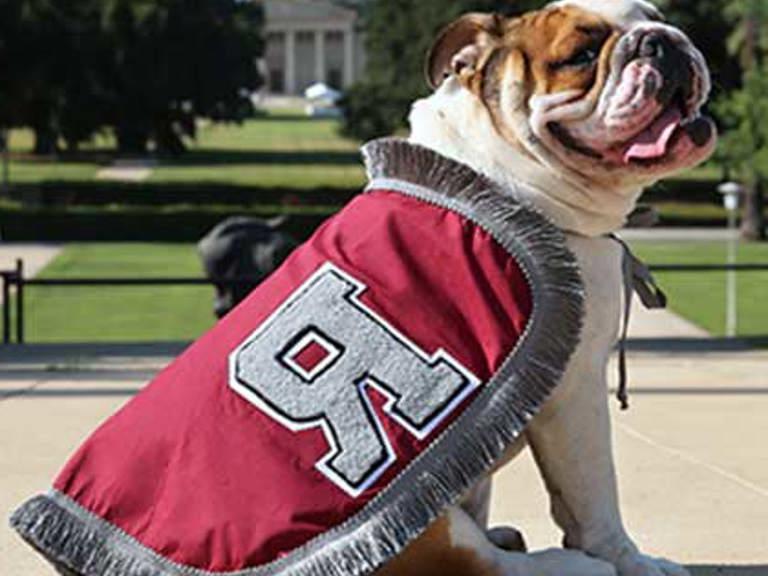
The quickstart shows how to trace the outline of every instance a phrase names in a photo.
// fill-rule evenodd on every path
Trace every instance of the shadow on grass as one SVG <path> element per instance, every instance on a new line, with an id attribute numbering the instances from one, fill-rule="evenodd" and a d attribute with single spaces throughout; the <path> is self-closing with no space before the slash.
<path id="1" fill-rule="evenodd" d="M 692 576 L 768 576 L 768 565 L 738 566 L 723 566 L 701 565 L 688 566 Z"/>
<path id="2" fill-rule="evenodd" d="M 286 151 L 226 149 L 191 148 L 178 156 L 160 155 L 156 156 L 150 155 L 135 159 L 157 162 L 158 166 L 172 167 L 177 166 L 215 166 L 261 164 L 305 165 L 362 165 L 361 154 L 355 150 L 345 151 L 327 150 Z M 113 150 L 96 150 L 42 157 L 25 154 L 18 154 L 13 157 L 15 163 L 33 165 L 69 164 L 90 164 L 98 166 L 108 166 L 119 160 L 131 160 L 130 156 L 125 159 Z"/>
<path id="3" fill-rule="evenodd" d="M 359 151 L 329 151 L 319 150 L 297 151 L 254 151 L 231 149 L 195 149 L 175 158 L 163 157 L 159 158 L 161 166 L 193 166 L 197 165 L 214 166 L 239 164 L 325 165 L 361 165 L 362 161 Z"/>
<path id="4" fill-rule="evenodd" d="M 241 207 L 272 206 L 277 208 L 288 205 L 296 207 L 339 206 L 344 204 L 360 191 L 361 186 L 351 187 L 286 188 L 277 186 L 265 187 L 202 179 L 196 182 L 156 182 L 124 183 L 93 180 L 76 182 L 51 180 L 45 182 L 14 185 L 9 196 L 9 200 L 20 203 L 20 207 L 60 209 L 65 210 L 110 206 L 132 207 L 187 206 L 192 207 L 237 206 Z"/>
<path id="5" fill-rule="evenodd" d="M 53 155 L 42 156 L 29 153 L 18 152 L 11 155 L 12 162 L 21 165 L 37 165 L 44 166 L 57 164 L 61 165 L 76 164 L 90 164 L 96 166 L 105 167 L 111 165 L 118 156 L 116 150 L 104 149 L 105 150 L 80 151 L 73 153 L 64 153 Z"/>

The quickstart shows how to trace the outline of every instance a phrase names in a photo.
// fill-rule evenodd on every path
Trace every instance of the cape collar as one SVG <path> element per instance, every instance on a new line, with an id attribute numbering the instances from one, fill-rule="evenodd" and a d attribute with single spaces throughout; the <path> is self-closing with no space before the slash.
<path id="1" fill-rule="evenodd" d="M 523 204 L 542 215 L 549 221 L 566 232 L 571 232 L 561 226 L 530 200 L 529 196 L 517 189 L 505 186 L 496 182 L 467 165 L 447 157 L 431 149 L 401 138 L 383 138 L 366 143 L 362 149 L 369 181 L 384 180 L 403 180 L 415 185 L 427 188 L 439 194 L 454 196 L 457 192 L 473 189 L 497 193 L 502 201 L 515 204 Z M 653 227 L 658 221 L 658 213 L 651 206 L 640 206 L 627 217 L 628 225 L 639 227 Z"/>
<path id="2" fill-rule="evenodd" d="M 367 143 L 361 149 L 365 164 L 370 189 L 388 181 L 401 181 L 417 187 L 425 188 L 433 194 L 448 200 L 459 197 L 492 197 L 497 209 L 518 209 L 522 207 L 546 221 L 546 226 L 561 230 L 548 216 L 524 196 L 496 182 L 465 164 L 447 157 L 427 147 L 399 138 L 382 138 Z"/>
<path id="3" fill-rule="evenodd" d="M 370 142 L 362 148 L 369 180 L 369 190 L 387 188 L 402 189 L 402 183 L 406 182 L 406 187 L 427 189 L 430 196 L 439 198 L 442 204 L 451 208 L 455 197 L 473 198 L 475 206 L 479 202 L 485 205 L 481 211 L 491 204 L 494 212 L 501 213 L 523 210 L 534 214 L 544 225 L 541 231 L 548 229 L 563 233 L 562 229 L 529 201 L 527 196 L 497 183 L 466 165 L 442 155 L 429 148 L 399 138 L 385 138 Z M 622 272 L 624 289 L 624 300 L 623 325 L 618 345 L 619 357 L 619 383 L 617 396 L 624 409 L 628 408 L 626 354 L 626 346 L 630 316 L 630 305 L 633 292 L 637 292 L 644 306 L 650 309 L 666 307 L 666 297 L 656 283 L 647 266 L 634 256 L 628 245 L 614 235 L 609 236 L 621 244 L 623 252 Z M 497 237 L 502 238 L 510 232 L 496 225 L 494 232 Z M 561 236 L 559 240 L 565 246 L 565 238 Z M 514 226 L 512 234 L 518 233 Z M 424 196 L 415 191 L 416 196 Z"/>

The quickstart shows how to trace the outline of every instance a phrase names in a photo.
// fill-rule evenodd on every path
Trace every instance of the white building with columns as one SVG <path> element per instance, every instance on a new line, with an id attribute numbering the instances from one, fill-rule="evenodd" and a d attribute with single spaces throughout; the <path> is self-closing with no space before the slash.
<path id="1" fill-rule="evenodd" d="M 307 87 L 317 82 L 323 82 L 333 88 L 343 89 L 351 85 L 359 78 L 365 65 L 364 42 L 360 33 L 357 13 L 330 0 L 264 0 L 266 49 L 264 66 L 268 93 L 278 95 L 301 95 Z"/>

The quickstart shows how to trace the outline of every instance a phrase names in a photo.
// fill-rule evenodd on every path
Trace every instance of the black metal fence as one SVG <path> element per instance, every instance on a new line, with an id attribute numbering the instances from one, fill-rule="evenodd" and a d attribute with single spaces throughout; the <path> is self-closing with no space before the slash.
<path id="1" fill-rule="evenodd" d="M 199 278 L 181 277 L 147 278 L 113 278 L 107 277 L 95 278 L 25 278 L 24 273 L 24 261 L 18 258 L 14 270 L 0 271 L 0 280 L 2 284 L 2 344 L 25 344 L 25 323 L 24 300 L 26 287 L 42 286 L 53 287 L 92 287 L 96 286 L 113 287 L 137 287 L 188 286 L 224 286 L 253 285 L 258 279 L 246 277 L 232 278 L 203 277 Z"/>
<path id="2" fill-rule="evenodd" d="M 18 259 L 14 270 L 0 271 L 0 279 L 2 283 L 2 344 L 25 344 L 25 327 L 24 300 L 25 288 L 33 286 L 82 287 L 104 286 L 119 287 L 137 286 L 146 287 L 179 286 L 234 286 L 242 284 L 254 284 L 254 278 L 193 278 L 187 277 L 145 278 L 25 278 L 24 273 L 24 262 Z M 676 264 L 650 265 L 651 272 L 686 273 L 699 272 L 708 273 L 734 271 L 739 272 L 768 272 L 768 264 L 750 263 L 729 265 L 707 264 Z"/>

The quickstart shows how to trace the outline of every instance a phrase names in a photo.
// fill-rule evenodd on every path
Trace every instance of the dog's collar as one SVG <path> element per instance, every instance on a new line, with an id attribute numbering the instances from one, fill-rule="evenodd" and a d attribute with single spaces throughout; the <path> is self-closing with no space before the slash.
<path id="1" fill-rule="evenodd" d="M 620 245 L 623 253 L 622 264 L 623 303 L 624 307 L 622 315 L 622 327 L 618 343 L 618 364 L 619 380 L 617 392 L 617 398 L 623 410 L 627 410 L 629 406 L 629 396 L 628 391 L 629 383 L 627 365 L 627 344 L 629 327 L 631 315 L 631 306 L 633 295 L 637 294 L 640 301 L 645 308 L 650 310 L 665 309 L 667 305 L 667 297 L 663 290 L 659 287 L 649 268 L 645 263 L 635 256 L 628 244 L 615 234 L 608 236 Z"/>

